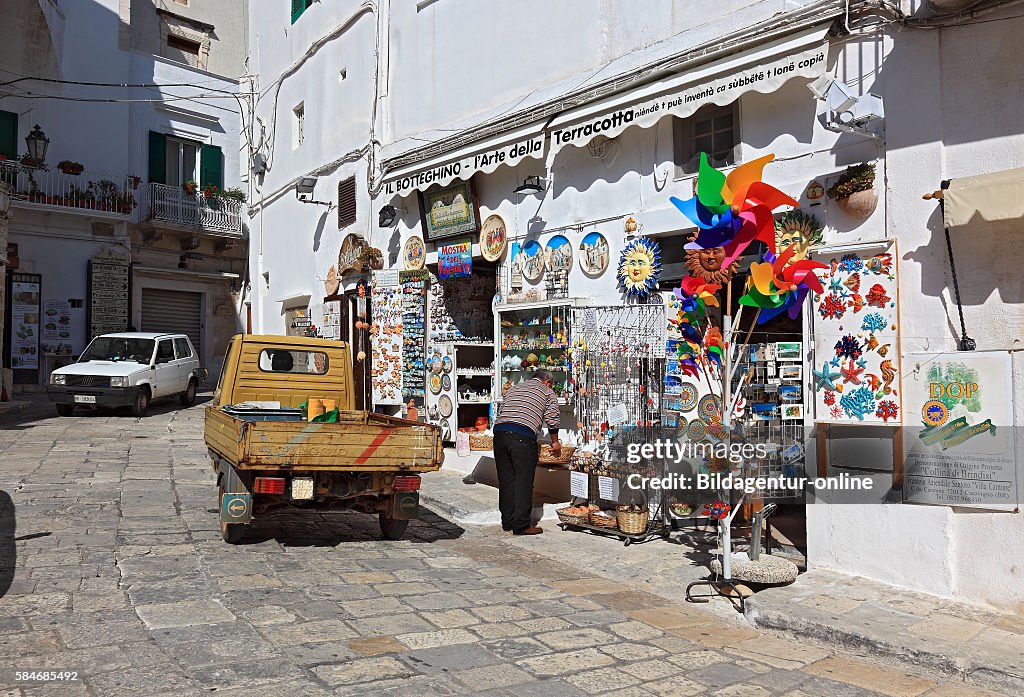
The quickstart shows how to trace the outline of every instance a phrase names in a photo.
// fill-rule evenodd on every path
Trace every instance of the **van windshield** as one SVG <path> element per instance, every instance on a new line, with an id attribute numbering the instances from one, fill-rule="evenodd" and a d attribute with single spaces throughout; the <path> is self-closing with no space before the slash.
<path id="1" fill-rule="evenodd" d="M 99 361 L 132 361 L 144 364 L 148 364 L 152 358 L 155 341 L 151 339 L 112 337 L 97 337 L 89 345 L 81 357 L 79 362 Z"/>

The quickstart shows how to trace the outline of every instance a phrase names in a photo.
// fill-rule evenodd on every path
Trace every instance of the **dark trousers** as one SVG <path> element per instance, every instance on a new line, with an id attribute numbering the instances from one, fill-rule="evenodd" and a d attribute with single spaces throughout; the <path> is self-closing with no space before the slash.
<path id="1" fill-rule="evenodd" d="M 493 448 L 499 485 L 499 507 L 501 514 L 503 529 L 515 531 L 520 531 L 530 527 L 533 504 L 533 489 L 539 449 L 535 438 L 530 438 L 513 432 L 499 431 L 494 433 Z"/>

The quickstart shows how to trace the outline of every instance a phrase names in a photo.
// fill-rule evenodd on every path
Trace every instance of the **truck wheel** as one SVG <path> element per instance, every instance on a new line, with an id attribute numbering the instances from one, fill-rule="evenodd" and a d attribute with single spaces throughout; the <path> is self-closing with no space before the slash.
<path id="1" fill-rule="evenodd" d="M 135 417 L 140 418 L 144 417 L 150 405 L 150 396 L 148 390 L 144 387 L 139 389 L 133 405 L 132 406 L 132 412 Z"/>
<path id="2" fill-rule="evenodd" d="M 379 515 L 379 521 L 382 533 L 385 539 L 396 541 L 401 539 L 406 531 L 409 521 L 391 518 L 382 513 Z"/>
<path id="3" fill-rule="evenodd" d="M 56 409 L 59 416 L 64 417 L 68 417 L 72 415 L 74 408 L 73 404 L 56 404 Z"/>
<path id="4" fill-rule="evenodd" d="M 220 525 L 222 534 L 222 538 L 226 543 L 236 545 L 240 543 L 243 539 L 245 526 L 241 524 L 230 524 L 221 522 Z"/>
<path id="5" fill-rule="evenodd" d="M 180 397 L 180 401 L 182 405 L 187 407 L 191 406 L 195 403 L 197 387 L 195 380 L 190 380 L 187 388 L 185 392 L 181 393 Z"/>

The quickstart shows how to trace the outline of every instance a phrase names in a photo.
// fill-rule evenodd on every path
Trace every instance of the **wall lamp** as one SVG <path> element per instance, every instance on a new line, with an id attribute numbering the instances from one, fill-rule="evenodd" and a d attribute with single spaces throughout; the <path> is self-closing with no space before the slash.
<path id="1" fill-rule="evenodd" d="M 296 197 L 300 202 L 327 206 L 329 210 L 335 206 L 332 202 L 317 201 L 312 198 L 318 179 L 317 177 L 307 176 L 303 176 L 298 179 L 295 186 Z"/>
<path id="2" fill-rule="evenodd" d="M 808 88 L 816 98 L 825 102 L 828 109 L 824 122 L 825 128 L 837 132 L 847 132 L 877 138 L 881 136 L 868 129 L 869 124 L 884 120 L 884 108 L 882 98 L 870 92 L 857 97 L 846 83 L 829 74 L 825 74 L 809 83 Z"/>
<path id="3" fill-rule="evenodd" d="M 380 209 L 378 221 L 379 227 L 384 228 L 389 227 L 397 220 L 399 211 L 406 212 L 406 209 L 393 206 L 389 204 L 384 206 Z"/>
<path id="4" fill-rule="evenodd" d="M 520 186 L 515 189 L 512 193 L 523 196 L 541 193 L 545 191 L 549 183 L 548 179 L 537 176 L 528 176 Z"/>

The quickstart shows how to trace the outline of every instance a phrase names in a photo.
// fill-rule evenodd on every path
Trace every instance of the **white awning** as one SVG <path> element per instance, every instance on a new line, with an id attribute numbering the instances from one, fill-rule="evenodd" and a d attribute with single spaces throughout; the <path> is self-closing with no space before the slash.
<path id="1" fill-rule="evenodd" d="M 544 138 L 543 123 L 538 122 L 533 124 L 506 132 L 430 159 L 389 172 L 383 180 L 383 193 L 388 196 L 405 196 L 416 190 L 423 190 L 434 184 L 446 185 L 456 179 L 467 180 L 477 172 L 490 173 L 502 165 L 512 166 L 527 158 L 544 158 Z"/>
<path id="2" fill-rule="evenodd" d="M 725 57 L 668 79 L 649 84 L 566 112 L 556 117 L 547 128 L 551 136 L 549 159 L 565 146 L 586 146 L 597 134 L 612 138 L 632 126 L 650 127 L 666 116 L 686 117 L 708 104 L 727 105 L 747 91 L 771 92 L 794 77 L 816 78 L 826 71 L 828 45 L 824 38 L 831 23 L 824 23 L 804 31 L 788 35 L 753 49 Z"/>
<path id="3" fill-rule="evenodd" d="M 983 222 L 1024 219 L 1024 168 L 955 179 L 951 180 L 948 187 L 943 193 L 943 209 L 945 226 L 949 228 Z"/>

